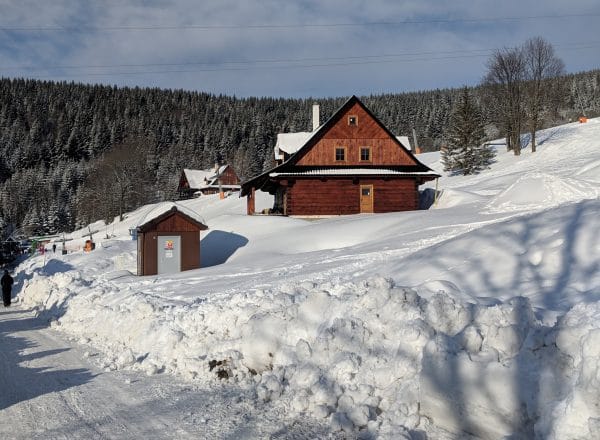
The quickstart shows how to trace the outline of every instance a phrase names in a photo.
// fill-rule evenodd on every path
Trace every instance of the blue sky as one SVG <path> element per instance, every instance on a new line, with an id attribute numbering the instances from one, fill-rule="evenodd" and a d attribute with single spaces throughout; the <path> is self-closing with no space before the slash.
<path id="1" fill-rule="evenodd" d="M 172 88 L 240 96 L 314 97 L 362 95 L 422 90 L 478 84 L 485 73 L 485 64 L 492 50 L 520 45 L 530 37 L 541 36 L 554 45 L 568 72 L 600 68 L 600 3 L 596 0 L 521 0 L 419 1 L 365 0 L 83 0 L 0 0 L 0 76 L 21 77 L 129 86 Z"/>

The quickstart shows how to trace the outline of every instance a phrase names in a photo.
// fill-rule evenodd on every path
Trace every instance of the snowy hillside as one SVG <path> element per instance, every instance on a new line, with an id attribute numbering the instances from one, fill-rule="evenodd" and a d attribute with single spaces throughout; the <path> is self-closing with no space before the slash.
<path id="1" fill-rule="evenodd" d="M 350 216 L 314 221 L 279 217 L 245 216 L 245 199 L 210 196 L 178 203 L 204 217 L 210 229 L 202 233 L 202 269 L 166 276 L 136 277 L 136 247 L 128 232 L 159 206 L 147 206 L 128 214 L 124 222 L 91 225 L 98 248 L 87 255 L 80 250 L 89 228 L 71 233 L 70 254 L 38 256 L 26 260 L 15 270 L 19 304 L 51 319 L 52 327 L 101 352 L 97 362 L 107 370 L 136 369 L 151 375 L 171 373 L 218 390 L 223 380 L 254 396 L 256 417 L 275 408 L 291 420 L 306 417 L 350 438 L 436 438 L 496 438 L 590 439 L 600 430 L 600 118 L 584 124 L 574 123 L 538 132 L 538 151 L 532 154 L 527 146 L 519 158 L 500 149 L 493 167 L 475 176 L 445 176 L 439 180 L 440 198 L 429 211 Z M 439 153 L 427 153 L 418 158 L 440 173 Z M 269 197 L 262 197 L 256 210 L 269 206 Z"/>

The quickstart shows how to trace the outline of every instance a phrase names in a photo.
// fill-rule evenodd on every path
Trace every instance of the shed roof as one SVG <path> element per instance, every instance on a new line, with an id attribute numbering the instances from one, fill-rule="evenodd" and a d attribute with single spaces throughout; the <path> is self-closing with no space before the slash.
<path id="1" fill-rule="evenodd" d="M 205 220 L 195 211 L 180 204 L 173 202 L 165 202 L 152 206 L 139 221 L 135 228 L 140 232 L 146 231 L 158 223 L 171 215 L 178 213 L 192 223 L 197 226 L 199 230 L 204 230 L 208 229 Z"/>

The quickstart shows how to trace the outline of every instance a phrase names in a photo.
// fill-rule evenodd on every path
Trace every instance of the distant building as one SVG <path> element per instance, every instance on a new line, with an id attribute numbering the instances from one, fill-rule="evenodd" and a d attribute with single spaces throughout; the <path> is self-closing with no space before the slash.
<path id="1" fill-rule="evenodd" d="M 396 137 L 373 115 L 357 97 L 353 95 L 324 125 L 319 125 L 318 105 L 313 106 L 313 132 L 279 134 L 274 151 L 277 164 L 274 168 L 243 183 L 240 195 L 248 197 L 247 206 L 248 215 L 254 213 L 254 195 L 256 190 L 266 191 L 275 196 L 274 212 L 286 215 L 299 216 L 325 216 L 364 213 L 378 213 L 419 209 L 419 185 L 440 176 L 418 160 L 410 150 L 407 137 Z"/>
<path id="2" fill-rule="evenodd" d="M 201 195 L 214 194 L 220 192 L 240 191 L 240 180 L 233 168 L 229 165 L 215 165 L 214 169 L 202 170 L 184 169 L 181 174 L 178 188 L 178 192 L 181 199 L 196 197 Z"/>

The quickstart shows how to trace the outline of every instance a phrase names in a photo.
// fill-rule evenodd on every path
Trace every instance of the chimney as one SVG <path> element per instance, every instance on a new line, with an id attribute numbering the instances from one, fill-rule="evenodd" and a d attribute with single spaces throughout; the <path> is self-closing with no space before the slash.
<path id="1" fill-rule="evenodd" d="M 319 105 L 320 104 L 314 103 L 312 107 L 312 130 L 313 132 L 317 130 L 320 125 L 320 115 L 319 113 L 320 109 Z"/>

